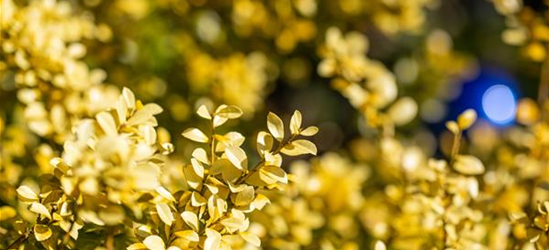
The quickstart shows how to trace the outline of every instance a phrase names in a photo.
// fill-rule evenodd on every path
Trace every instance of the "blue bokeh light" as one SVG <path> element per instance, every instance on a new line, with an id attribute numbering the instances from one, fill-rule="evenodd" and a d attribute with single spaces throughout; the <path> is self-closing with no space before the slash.
<path id="1" fill-rule="evenodd" d="M 498 84 L 490 87 L 485 91 L 482 97 L 482 109 L 486 116 L 491 122 L 502 125 L 512 122 L 514 120 L 516 109 L 516 102 L 515 97 L 512 91 L 507 85 Z"/>

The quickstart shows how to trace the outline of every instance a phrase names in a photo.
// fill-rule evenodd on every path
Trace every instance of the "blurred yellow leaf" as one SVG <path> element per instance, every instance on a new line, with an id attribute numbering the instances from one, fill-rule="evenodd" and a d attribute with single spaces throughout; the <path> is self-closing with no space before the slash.
<path id="1" fill-rule="evenodd" d="M 26 186 L 22 185 L 24 186 L 21 186 L 16 190 L 18 195 L 19 199 L 24 202 L 33 202 L 38 201 L 38 196 L 30 187 Z"/>
<path id="2" fill-rule="evenodd" d="M 468 155 L 459 155 L 456 157 L 456 161 L 454 164 L 454 169 L 462 174 L 473 175 L 483 174 L 485 169 L 483 164 L 477 157 Z"/>

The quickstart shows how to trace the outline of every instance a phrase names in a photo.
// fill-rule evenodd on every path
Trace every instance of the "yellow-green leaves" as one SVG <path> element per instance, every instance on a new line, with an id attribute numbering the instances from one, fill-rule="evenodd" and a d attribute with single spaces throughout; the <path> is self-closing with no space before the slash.
<path id="1" fill-rule="evenodd" d="M 26 186 L 20 186 L 17 190 L 17 194 L 19 199 L 24 202 L 33 202 L 38 201 L 38 196 L 30 187 Z"/>
<path id="2" fill-rule="evenodd" d="M 267 119 L 267 126 L 269 131 L 274 138 L 279 141 L 282 141 L 284 137 L 284 126 L 282 120 L 275 114 L 271 112 L 269 112 Z"/>
<path id="3" fill-rule="evenodd" d="M 284 146 L 281 152 L 287 155 L 292 156 L 296 156 L 304 154 L 309 154 L 316 155 L 317 153 L 317 149 L 315 145 L 311 142 L 303 139 L 299 139 L 291 142 Z"/>
<path id="4" fill-rule="evenodd" d="M 484 173 L 485 168 L 484 167 L 483 163 L 477 158 L 473 156 L 469 155 L 460 155 L 456 156 L 456 161 L 454 164 L 454 169 L 459 172 L 463 174 L 470 175 L 476 175 Z"/>
<path id="5" fill-rule="evenodd" d="M 36 224 L 34 227 L 34 234 L 37 241 L 44 241 L 48 239 L 52 236 L 52 230 L 48 227 L 50 226 L 40 224 Z"/>
<path id="6" fill-rule="evenodd" d="M 196 128 L 188 128 L 190 129 L 186 129 L 182 134 L 184 137 L 190 140 L 201 143 L 207 143 L 209 140 L 209 138 L 200 130 Z"/>

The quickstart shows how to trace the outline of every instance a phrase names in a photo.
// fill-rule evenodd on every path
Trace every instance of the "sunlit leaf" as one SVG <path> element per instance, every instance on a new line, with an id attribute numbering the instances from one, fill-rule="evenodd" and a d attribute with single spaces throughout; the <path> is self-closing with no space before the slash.
<path id="1" fill-rule="evenodd" d="M 235 106 L 233 106 L 221 105 L 216 111 L 215 115 L 224 118 L 231 119 L 235 119 L 240 117 L 243 113 L 241 109 Z"/>
<path id="2" fill-rule="evenodd" d="M 193 141 L 203 143 L 207 143 L 209 140 L 209 138 L 200 130 L 196 128 L 188 128 L 190 129 L 186 129 L 182 134 L 184 137 Z"/>
<path id="3" fill-rule="evenodd" d="M 315 145 L 311 142 L 306 140 L 301 139 L 292 142 L 286 145 L 281 151 L 283 153 L 290 156 L 296 156 L 304 154 L 309 154 L 316 155 L 317 153 L 317 149 Z"/>
<path id="4" fill-rule="evenodd" d="M 193 242 L 198 242 L 199 240 L 199 236 L 195 231 L 191 230 L 185 230 L 183 231 L 179 231 L 174 233 L 176 236 Z"/>
<path id="5" fill-rule="evenodd" d="M 48 219 L 52 219 L 51 215 L 48 209 L 42 204 L 37 202 L 33 202 L 30 207 L 29 210 L 33 212 L 44 216 L 48 218 Z"/>
<path id="6" fill-rule="evenodd" d="M 36 224 L 34 227 L 34 234 L 37 241 L 44 241 L 48 239 L 52 236 L 52 231 L 49 226 L 40 224 Z"/>
<path id="7" fill-rule="evenodd" d="M 201 117 L 206 119 L 211 120 L 212 118 L 210 113 L 205 105 L 201 105 L 198 109 L 196 113 Z"/>
<path id="8" fill-rule="evenodd" d="M 267 119 L 267 126 L 269 131 L 273 136 L 273 137 L 279 141 L 282 141 L 284 137 L 284 126 L 282 120 L 275 114 L 271 112 L 269 112 Z"/>
<path id="9" fill-rule="evenodd" d="M 302 122 L 302 116 L 301 114 L 297 109 L 292 116 L 290 122 L 290 130 L 293 135 L 299 134 Z"/>
<path id="10" fill-rule="evenodd" d="M 26 186 L 22 185 L 24 186 L 20 186 L 17 190 L 18 197 L 21 201 L 26 202 L 33 202 L 38 201 L 38 196 L 30 187 Z"/>
<path id="11" fill-rule="evenodd" d="M 147 247 L 148 249 L 153 250 L 164 250 L 165 248 L 165 244 L 161 238 L 159 236 L 155 235 L 151 235 L 144 239 L 143 242 Z"/>
<path id="12" fill-rule="evenodd" d="M 196 214 L 192 212 L 189 211 L 185 211 L 181 213 L 181 216 L 185 223 L 192 229 L 196 232 L 198 232 L 198 218 Z"/>
<path id="13" fill-rule="evenodd" d="M 174 221 L 175 221 L 173 214 L 170 208 L 167 204 L 163 203 L 157 203 L 156 205 L 156 209 L 159 216 L 162 221 L 169 226 L 171 226 L 173 222 Z"/>

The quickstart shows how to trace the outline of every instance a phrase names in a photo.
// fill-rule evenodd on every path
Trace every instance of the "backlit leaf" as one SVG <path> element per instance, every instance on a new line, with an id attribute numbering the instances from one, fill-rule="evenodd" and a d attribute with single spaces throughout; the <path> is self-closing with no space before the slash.
<path id="1" fill-rule="evenodd" d="M 224 118 L 231 119 L 235 119 L 240 117 L 243 113 L 241 109 L 235 106 L 233 106 L 221 105 L 216 111 L 215 115 Z"/>
<path id="2" fill-rule="evenodd" d="M 295 135 L 298 134 L 301 127 L 302 121 L 302 116 L 301 114 L 297 109 L 292 116 L 290 122 L 290 129 L 291 133 Z"/>
<path id="3" fill-rule="evenodd" d="M 22 185 L 24 186 L 20 186 L 17 190 L 18 197 L 21 201 L 26 202 L 33 202 L 38 201 L 38 196 L 30 187 L 26 186 Z"/>
<path id="4" fill-rule="evenodd" d="M 174 220 L 175 220 L 172 212 L 170 208 L 167 204 L 163 203 L 157 203 L 156 205 L 156 209 L 159 216 L 162 221 L 169 226 L 171 226 Z"/>
<path id="5" fill-rule="evenodd" d="M 165 248 L 165 244 L 161 238 L 159 236 L 155 235 L 151 235 L 144 239 L 143 242 L 147 247 L 148 249 L 153 250 L 164 250 Z"/>
<path id="6" fill-rule="evenodd" d="M 275 114 L 271 112 L 269 112 L 267 119 L 267 126 L 269 131 L 273 136 L 273 137 L 279 141 L 282 141 L 284 137 L 284 126 L 282 120 Z"/>
<path id="7" fill-rule="evenodd" d="M 209 140 L 209 138 L 200 130 L 196 128 L 188 128 L 190 129 L 186 129 L 182 134 L 184 137 L 193 141 L 203 143 L 207 143 Z"/>

